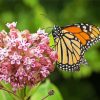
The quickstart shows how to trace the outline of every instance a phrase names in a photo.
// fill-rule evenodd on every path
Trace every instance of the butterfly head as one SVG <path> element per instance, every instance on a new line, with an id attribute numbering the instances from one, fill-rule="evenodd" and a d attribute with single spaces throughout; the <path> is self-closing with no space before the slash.
<path id="1" fill-rule="evenodd" d="M 59 26 L 54 26 L 52 30 L 52 34 L 54 38 L 56 38 L 60 36 L 61 32 L 61 27 Z"/>

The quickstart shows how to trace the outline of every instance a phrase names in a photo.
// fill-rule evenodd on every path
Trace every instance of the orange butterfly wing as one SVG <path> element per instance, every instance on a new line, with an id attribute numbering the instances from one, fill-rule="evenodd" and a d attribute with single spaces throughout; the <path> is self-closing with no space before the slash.
<path id="1" fill-rule="evenodd" d="M 70 32 L 74 34 L 81 42 L 84 46 L 85 45 L 87 40 L 90 40 L 90 38 L 86 32 L 82 32 L 82 31 L 79 27 L 71 26 L 73 27 L 69 27 L 62 30 L 65 32 Z"/>
<path id="2" fill-rule="evenodd" d="M 65 27 L 65 29 L 64 27 L 62 31 L 65 32 L 63 33 L 69 32 L 73 33 L 80 41 L 82 44 L 82 45 L 86 45 L 87 44 L 87 40 L 88 41 L 94 40 L 95 42 L 95 39 L 99 39 L 99 37 L 100 33 L 99 28 L 95 27 L 97 26 L 85 24 L 81 23 L 81 24 L 74 25 Z M 88 27 L 88 28 L 87 29 L 87 27 Z"/>

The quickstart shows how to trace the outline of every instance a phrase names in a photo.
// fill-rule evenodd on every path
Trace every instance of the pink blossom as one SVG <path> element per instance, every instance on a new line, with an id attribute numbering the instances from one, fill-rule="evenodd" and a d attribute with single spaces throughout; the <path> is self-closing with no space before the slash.
<path id="1" fill-rule="evenodd" d="M 50 72 L 48 71 L 47 66 L 43 66 L 41 69 L 40 74 L 41 72 L 42 77 L 47 77 L 48 76 Z"/>
<path id="2" fill-rule="evenodd" d="M 27 49 L 30 45 L 31 44 L 26 42 L 28 41 L 24 40 L 20 40 L 22 41 L 19 41 L 19 44 L 18 49 L 24 49 L 22 50 L 27 51 Z"/>
<path id="3" fill-rule="evenodd" d="M 35 59 L 34 58 L 30 59 L 31 58 L 27 57 L 24 59 L 24 65 L 32 65 L 30 64 L 34 63 Z"/>
<path id="4" fill-rule="evenodd" d="M 13 23 L 8 23 L 5 25 L 9 28 L 15 28 L 17 23 L 18 22 L 11 22 Z"/>
<path id="5" fill-rule="evenodd" d="M 13 55 L 9 55 L 9 59 L 10 57 L 11 64 L 18 64 L 18 66 L 21 62 L 22 56 L 17 54 L 17 51 L 16 53 L 15 51 Z"/>
<path id="6" fill-rule="evenodd" d="M 58 57 L 57 52 L 55 51 L 51 51 L 50 53 L 50 57 L 52 61 L 56 61 Z"/>
<path id="7" fill-rule="evenodd" d="M 20 32 L 17 28 L 16 30 L 16 24 L 18 24 L 14 22 L 12 23 L 8 23 L 6 24 L 7 26 L 10 30 L 8 33 L 4 31 L 1 31 L 0 34 L 0 81 L 3 80 L 6 82 L 11 84 L 13 88 L 13 89 L 17 90 L 16 89 L 24 87 L 25 85 L 32 86 L 38 83 L 46 78 L 54 69 L 54 63 L 55 63 L 57 59 L 57 55 L 56 51 L 54 51 L 51 47 L 50 49 L 49 42 L 49 38 L 45 32 L 45 30 L 43 30 L 39 29 L 36 33 L 32 34 L 28 31 L 30 30 L 25 30 Z"/>
<path id="8" fill-rule="evenodd" d="M 3 48 L 0 48 L 0 60 L 2 60 L 6 57 L 8 56 L 8 50 L 5 48 L 1 49 Z"/>
<path id="9" fill-rule="evenodd" d="M 46 31 L 45 30 L 41 30 L 40 27 L 37 32 L 37 34 L 44 35 L 48 34 L 44 32 Z"/>

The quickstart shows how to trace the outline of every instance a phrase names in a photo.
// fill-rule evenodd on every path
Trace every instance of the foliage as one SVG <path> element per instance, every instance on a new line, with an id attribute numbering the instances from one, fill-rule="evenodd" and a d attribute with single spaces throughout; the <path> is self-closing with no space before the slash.
<path id="1" fill-rule="evenodd" d="M 54 89 L 54 95 L 53 96 L 49 96 L 49 97 L 45 99 L 47 100 L 63 100 L 63 99 L 59 91 L 56 86 L 52 84 L 48 79 L 46 82 L 39 87 L 32 97 L 31 100 L 41 100 L 43 97 L 44 95 L 44 97 L 48 95 L 48 91 L 52 89 L 53 91 Z"/>

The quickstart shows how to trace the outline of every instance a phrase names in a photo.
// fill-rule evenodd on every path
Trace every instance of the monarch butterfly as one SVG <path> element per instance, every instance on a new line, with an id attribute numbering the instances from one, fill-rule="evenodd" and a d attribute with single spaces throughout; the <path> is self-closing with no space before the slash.
<path id="1" fill-rule="evenodd" d="M 69 71 L 76 71 L 80 70 L 80 64 L 87 64 L 87 62 L 85 58 L 84 57 L 84 52 L 88 50 L 88 48 L 89 48 L 98 41 L 100 40 L 100 29 L 97 27 L 96 26 L 83 23 L 77 23 L 79 24 L 75 24 L 63 27 L 55 26 L 54 26 L 52 30 L 52 34 L 54 38 L 55 46 L 55 48 L 58 54 L 58 59 L 57 63 L 58 67 L 62 69 L 62 70 Z"/>

